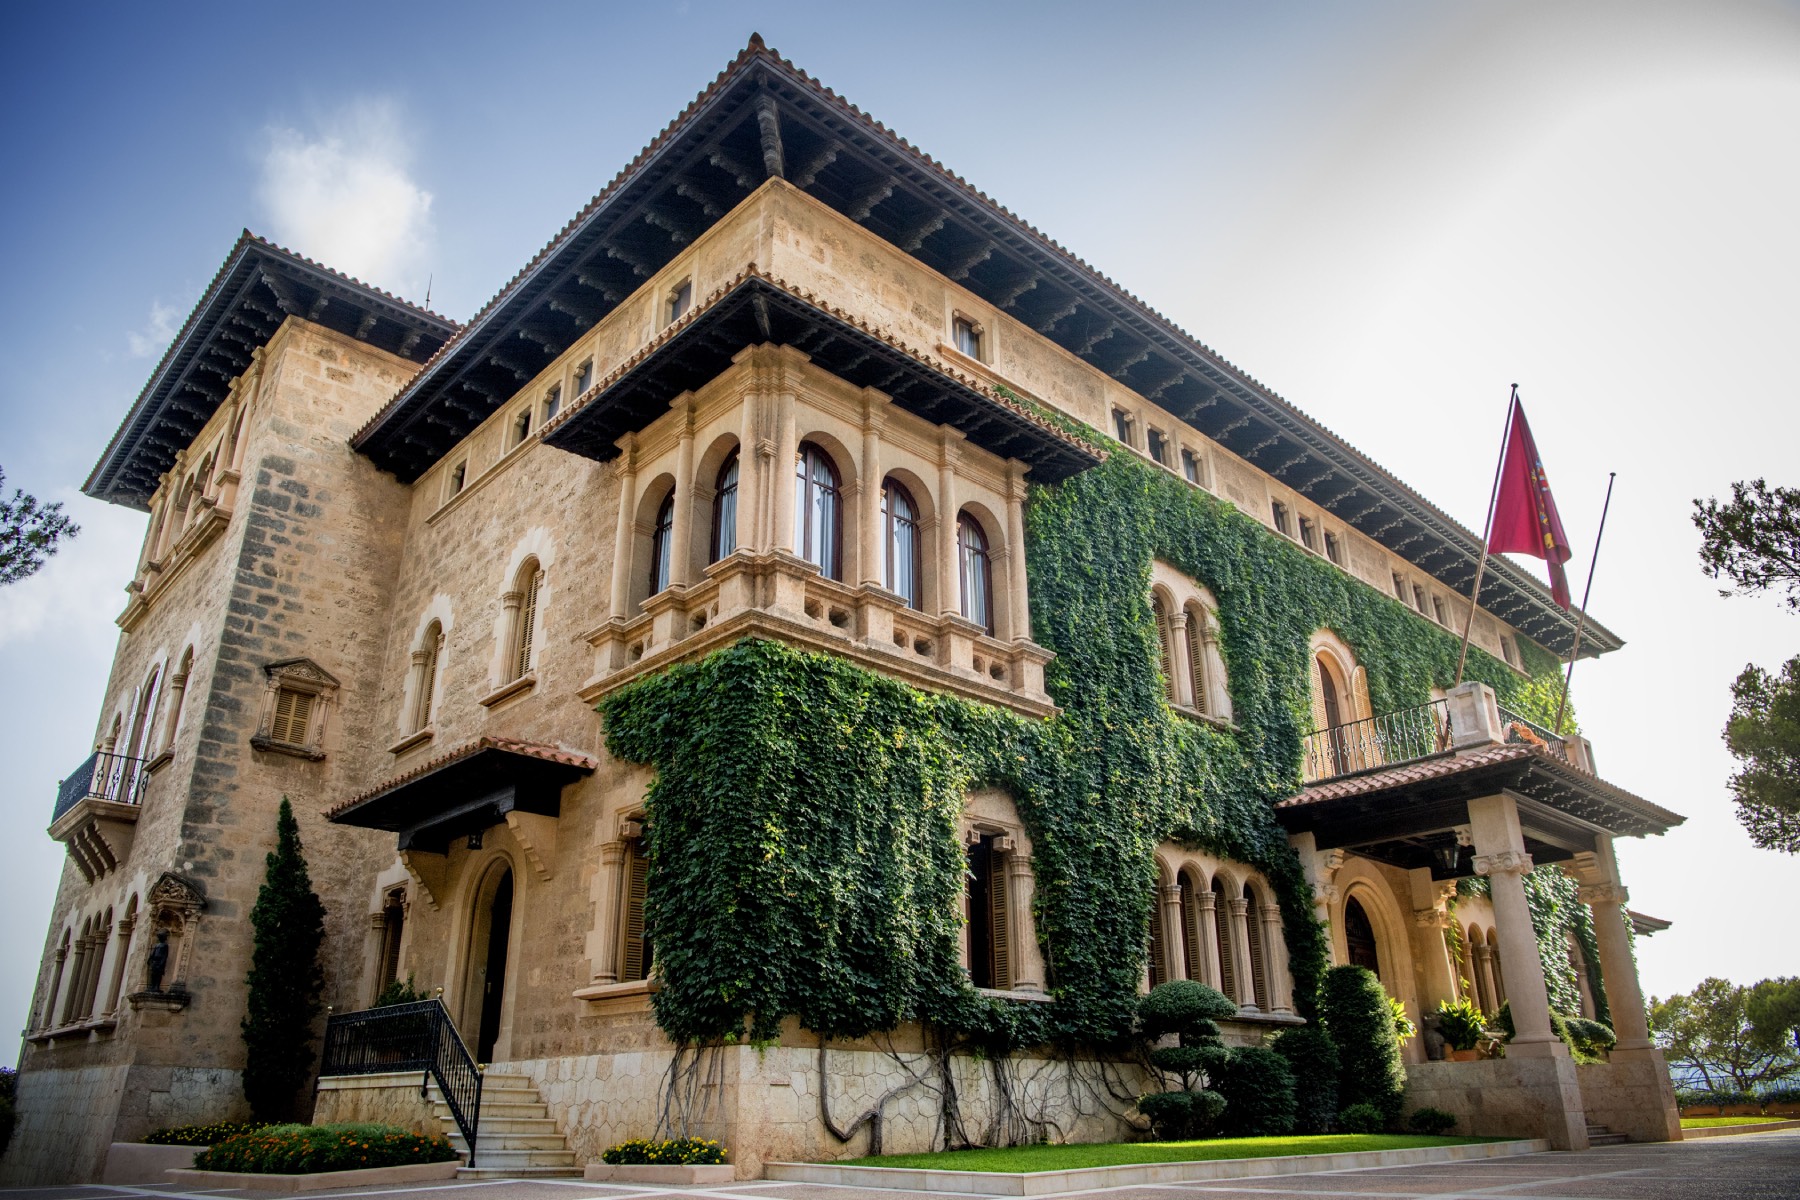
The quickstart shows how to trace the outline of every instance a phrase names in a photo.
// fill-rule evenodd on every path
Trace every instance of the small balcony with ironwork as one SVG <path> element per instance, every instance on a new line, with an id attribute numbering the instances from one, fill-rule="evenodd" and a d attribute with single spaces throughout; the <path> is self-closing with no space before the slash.
<path id="1" fill-rule="evenodd" d="M 63 844 L 72 860 L 90 884 L 118 867 L 129 855 L 150 772 L 144 759 L 99 750 L 60 783 L 48 834 Z"/>

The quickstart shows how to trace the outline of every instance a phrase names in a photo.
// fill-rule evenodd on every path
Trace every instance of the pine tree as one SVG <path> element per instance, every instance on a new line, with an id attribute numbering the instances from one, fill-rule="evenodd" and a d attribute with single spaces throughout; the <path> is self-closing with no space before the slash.
<path id="1" fill-rule="evenodd" d="M 323 976 L 318 956 L 323 939 L 324 908 L 311 886 L 298 828 L 286 796 L 279 808 L 276 849 L 267 855 L 265 879 L 250 917 L 255 939 L 247 981 L 248 1001 L 242 1032 L 247 1051 L 242 1087 L 256 1119 L 274 1121 L 292 1119 L 296 1098 L 312 1067 L 312 1023 L 319 1013 Z"/>

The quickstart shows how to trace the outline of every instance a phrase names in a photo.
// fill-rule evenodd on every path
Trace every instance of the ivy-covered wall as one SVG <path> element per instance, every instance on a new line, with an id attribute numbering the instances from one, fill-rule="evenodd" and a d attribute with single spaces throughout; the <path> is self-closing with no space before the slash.
<path id="1" fill-rule="evenodd" d="M 1298 1007 L 1309 1016 L 1327 956 L 1302 870 L 1269 806 L 1298 790 L 1301 739 L 1311 726 L 1309 640 L 1322 627 L 1336 632 L 1366 667 L 1375 712 L 1421 704 L 1454 679 L 1459 639 L 1210 495 L 1125 452 L 1059 486 L 1033 489 L 1026 516 L 1034 639 L 1056 653 L 1047 684 L 1062 714 L 1044 722 L 911 688 L 834 658 L 751 641 L 627 686 L 601 703 L 612 753 L 657 768 L 647 801 L 651 871 L 645 918 L 665 984 L 653 999 L 659 1024 L 676 1041 L 774 1037 L 785 1015 L 822 1034 L 851 1038 L 914 1018 L 947 1037 L 972 1039 L 993 1053 L 1044 1041 L 1106 1048 L 1127 1039 L 1147 949 L 1157 843 L 1173 839 L 1258 868 L 1271 880 L 1283 912 Z M 955 831 L 966 792 L 991 785 L 1010 792 L 1034 842 L 1037 916 L 1054 1005 L 999 1002 L 974 993 L 958 963 L 957 903 L 964 866 Z M 1167 708 L 1148 597 L 1151 561 L 1160 558 L 1206 585 L 1216 597 L 1236 731 L 1194 723 Z M 1522 640 L 1533 682 L 1472 648 L 1466 675 L 1493 685 L 1504 703 L 1541 717 L 1555 660 Z"/>

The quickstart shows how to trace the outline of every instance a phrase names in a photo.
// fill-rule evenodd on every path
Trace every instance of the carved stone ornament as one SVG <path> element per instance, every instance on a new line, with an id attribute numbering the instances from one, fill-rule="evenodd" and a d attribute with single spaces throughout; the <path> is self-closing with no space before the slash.
<path id="1" fill-rule="evenodd" d="M 1474 870 L 1479 875 L 1510 874 L 1521 875 L 1533 869 L 1533 862 L 1530 855 L 1518 851 L 1508 850 L 1493 854 L 1474 857 Z"/>
<path id="2" fill-rule="evenodd" d="M 1628 890 L 1624 886 L 1607 883 L 1599 883 L 1581 886 L 1577 890 L 1577 900 L 1594 907 L 1607 906 L 1622 906 L 1629 900 Z"/>
<path id="3" fill-rule="evenodd" d="M 163 909 L 173 909 L 185 917 L 196 914 L 205 908 L 206 900 L 202 891 L 193 883 L 172 872 L 164 872 L 150 889 L 147 895 L 147 907 L 153 913 Z"/>

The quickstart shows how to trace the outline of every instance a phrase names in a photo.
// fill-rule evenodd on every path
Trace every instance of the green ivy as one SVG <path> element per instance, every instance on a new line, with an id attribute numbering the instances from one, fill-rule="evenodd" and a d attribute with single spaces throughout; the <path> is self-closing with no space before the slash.
<path id="1" fill-rule="evenodd" d="M 612 753 L 657 769 L 648 797 L 650 874 L 645 921 L 665 983 L 653 1000 L 659 1025 L 678 1042 L 773 1037 L 786 1016 L 827 1037 L 858 1037 L 914 1019 L 998 1055 L 1031 1043 L 1118 1047 L 1130 1038 L 1153 901 L 1156 845 L 1169 839 L 1256 867 L 1269 879 L 1282 912 L 1299 1010 L 1312 1016 L 1327 958 L 1306 880 L 1270 805 L 1299 790 L 1301 738 L 1311 727 L 1309 639 L 1322 627 L 1336 632 L 1366 667 L 1375 712 L 1420 705 L 1454 679 L 1460 639 L 1214 497 L 1123 451 L 1062 485 L 1032 488 L 1025 544 L 1035 640 L 1057 654 L 1046 675 L 1059 716 L 1037 721 L 974 702 L 922 692 L 833 657 L 750 640 L 626 686 L 600 704 Z M 956 832 L 966 793 L 987 786 L 1008 791 L 1033 841 L 1037 927 L 1048 965 L 1053 1006 L 996 1001 L 973 992 L 959 964 L 958 900 L 964 867 Z M 1207 586 L 1217 600 L 1236 729 L 1189 721 L 1167 707 L 1148 592 L 1152 560 L 1161 559 Z M 1526 702 L 1527 683 L 1497 659 L 1472 648 L 1466 676 L 1490 683 L 1509 706 Z"/>

